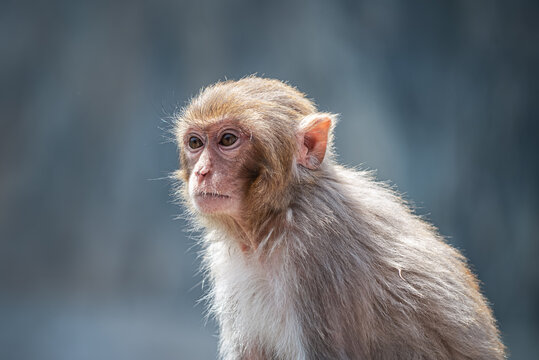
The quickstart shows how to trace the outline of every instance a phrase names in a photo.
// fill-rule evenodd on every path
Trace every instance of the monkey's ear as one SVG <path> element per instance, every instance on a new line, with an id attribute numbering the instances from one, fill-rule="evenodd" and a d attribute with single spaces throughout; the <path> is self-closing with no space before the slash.
<path id="1" fill-rule="evenodd" d="M 332 116 L 329 114 L 313 114 L 304 118 L 300 123 L 297 135 L 298 145 L 298 152 L 297 163 L 309 169 L 313 170 L 318 168 L 324 159 L 326 152 L 332 124 Z"/>

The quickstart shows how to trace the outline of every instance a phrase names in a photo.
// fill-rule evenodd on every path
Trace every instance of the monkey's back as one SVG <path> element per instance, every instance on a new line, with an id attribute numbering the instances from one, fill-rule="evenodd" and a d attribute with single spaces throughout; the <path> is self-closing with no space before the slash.
<path id="1" fill-rule="evenodd" d="M 330 169 L 322 169 L 322 173 L 312 185 L 302 187 L 304 193 L 296 197 L 301 201 L 291 207 L 298 218 L 295 231 L 301 234 L 308 229 L 319 229 L 320 234 L 311 234 L 311 245 L 289 242 L 288 249 L 301 279 L 297 298 L 301 303 L 297 308 L 311 310 L 302 314 L 306 338 L 314 340 L 309 346 L 313 358 L 422 359 L 504 359 L 504 348 L 490 310 L 480 292 L 476 278 L 469 270 L 462 255 L 444 242 L 433 227 L 415 215 L 398 195 L 383 184 L 375 182 L 370 174 L 332 165 Z M 342 353 L 332 353 L 333 342 L 342 343 Z M 308 221 L 325 224 L 323 226 L 309 226 Z"/>

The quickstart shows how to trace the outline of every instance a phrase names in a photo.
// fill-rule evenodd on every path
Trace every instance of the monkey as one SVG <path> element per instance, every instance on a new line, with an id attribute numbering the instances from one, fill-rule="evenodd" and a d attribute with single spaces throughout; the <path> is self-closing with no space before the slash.
<path id="1" fill-rule="evenodd" d="M 333 130 L 338 116 L 331 113 L 319 112 L 313 101 L 293 86 L 278 80 L 250 76 L 237 80 L 222 81 L 204 88 L 175 116 L 173 131 L 179 150 L 180 167 L 173 176 L 179 181 L 175 194 L 184 204 L 189 217 L 201 232 L 202 263 L 210 284 L 209 307 L 219 326 L 219 357 L 226 360 L 303 359 L 505 359 L 505 350 L 493 315 L 465 258 L 439 235 L 437 229 L 415 213 L 394 189 L 376 180 L 371 172 L 346 167 L 336 162 L 333 147 Z"/>

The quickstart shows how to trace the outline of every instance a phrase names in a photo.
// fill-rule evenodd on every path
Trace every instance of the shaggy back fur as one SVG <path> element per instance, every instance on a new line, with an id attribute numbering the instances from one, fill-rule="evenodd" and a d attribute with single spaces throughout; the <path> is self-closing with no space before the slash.
<path id="1" fill-rule="evenodd" d="M 211 310 L 220 324 L 220 355 L 225 359 L 504 359 L 504 351 L 494 319 L 473 275 L 468 269 L 462 255 L 444 242 L 433 227 L 415 215 L 396 193 L 374 180 L 369 173 L 343 168 L 328 155 L 316 170 L 309 170 L 295 163 L 296 135 L 303 119 L 316 113 L 314 105 L 295 89 L 278 81 L 250 77 L 236 82 L 219 83 L 202 91 L 180 115 L 176 128 L 179 135 L 191 124 L 224 117 L 234 117 L 251 131 L 258 163 L 245 195 L 246 208 L 253 218 L 249 223 L 258 247 L 246 252 L 238 245 L 240 236 L 231 219 L 196 214 L 185 191 L 180 191 L 197 220 L 206 228 L 203 242 L 204 264 L 211 282 Z M 180 176 L 186 184 L 189 180 L 189 167 L 184 167 Z"/>

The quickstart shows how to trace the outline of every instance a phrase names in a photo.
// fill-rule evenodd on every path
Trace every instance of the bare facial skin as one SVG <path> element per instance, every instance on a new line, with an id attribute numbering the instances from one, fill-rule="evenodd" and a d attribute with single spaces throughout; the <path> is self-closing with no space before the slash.
<path id="1" fill-rule="evenodd" d="M 202 231 L 203 265 L 212 288 L 208 294 L 210 310 L 218 322 L 220 330 L 219 358 L 227 360 L 320 359 L 401 359 L 406 360 L 505 359 L 505 350 L 490 309 L 462 255 L 444 241 L 435 228 L 413 213 L 397 193 L 375 180 L 370 173 L 346 168 L 336 163 L 332 153 L 332 132 L 337 116 L 319 112 L 305 95 L 281 81 L 251 76 L 237 81 L 219 82 L 202 90 L 177 117 L 175 133 L 180 152 L 179 192 L 191 219 Z"/>
<path id="2" fill-rule="evenodd" d="M 202 213 L 209 215 L 227 215 L 238 219 L 241 212 L 241 191 L 244 182 L 239 178 L 231 178 L 228 174 L 238 174 L 241 163 L 239 160 L 242 152 L 249 151 L 249 140 L 239 128 L 227 120 L 221 120 L 206 128 L 192 128 L 188 129 L 183 139 L 188 161 L 193 170 L 190 175 L 189 182 L 189 195 L 196 209 Z"/>

